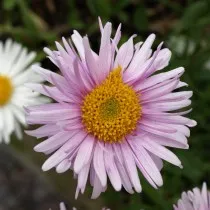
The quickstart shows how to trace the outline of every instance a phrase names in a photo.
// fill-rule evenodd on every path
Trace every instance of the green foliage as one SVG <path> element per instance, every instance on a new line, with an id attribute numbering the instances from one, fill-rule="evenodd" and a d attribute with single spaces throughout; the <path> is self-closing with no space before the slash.
<path id="1" fill-rule="evenodd" d="M 15 6 L 17 2 L 17 0 L 7 0 L 3 1 L 3 8 L 8 11 L 13 9 Z"/>
<path id="2" fill-rule="evenodd" d="M 153 31 L 158 35 L 157 45 L 160 40 L 165 40 L 165 46 L 170 47 L 173 53 L 169 69 L 181 66 L 185 66 L 186 70 L 183 80 L 188 83 L 190 87 L 194 92 L 192 108 L 193 106 L 192 118 L 198 121 L 198 126 L 192 130 L 191 137 L 189 138 L 190 150 L 183 150 L 175 149 L 174 151 L 181 160 L 184 168 L 180 169 L 169 164 L 164 164 L 163 175 L 164 185 L 158 190 L 153 189 L 142 176 L 143 193 L 133 195 L 129 195 L 125 192 L 115 192 L 109 188 L 107 192 L 102 195 L 102 202 L 111 209 L 132 210 L 137 210 L 141 209 L 150 210 L 167 210 L 172 209 L 172 204 L 175 203 L 180 196 L 182 191 L 201 185 L 204 180 L 210 185 L 210 111 L 209 107 L 210 101 L 210 5 L 207 0 L 179 0 L 175 1 L 163 0 L 158 1 L 122 0 L 90 0 L 84 1 L 70 0 L 66 1 L 46 0 L 39 4 L 32 0 L 4 0 L 1 5 L 0 34 L 0 38 L 11 37 L 25 45 L 30 49 L 38 52 L 38 60 L 42 61 L 47 69 L 53 67 L 48 63 L 46 64 L 45 56 L 42 50 L 45 45 L 54 48 L 54 40 L 60 40 L 62 36 L 69 37 L 73 29 L 79 30 L 82 35 L 88 34 L 95 48 L 98 46 L 99 34 L 97 21 L 97 17 L 100 16 L 103 22 L 110 20 L 116 29 L 117 25 L 122 21 L 123 41 L 133 34 L 139 34 L 137 40 L 143 39 Z M 55 186 L 63 185 L 61 193 L 65 198 L 71 188 L 68 184 L 72 178 L 72 174 L 63 179 L 56 180 Z M 31 148 L 27 148 L 27 153 L 33 153 Z M 174 36 L 175 41 L 171 41 Z"/>

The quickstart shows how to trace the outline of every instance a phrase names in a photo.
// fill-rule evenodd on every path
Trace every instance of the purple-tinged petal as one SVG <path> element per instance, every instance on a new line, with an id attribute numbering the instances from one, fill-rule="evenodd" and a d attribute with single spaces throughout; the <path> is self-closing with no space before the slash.
<path id="1" fill-rule="evenodd" d="M 99 142 L 98 141 L 95 147 L 94 155 L 93 159 L 93 163 L 96 174 L 96 175 L 99 179 L 101 183 L 101 185 L 105 187 L 107 183 L 107 176 L 105 167 L 104 156 L 104 152 L 100 145 L 99 146 Z"/>
<path id="2" fill-rule="evenodd" d="M 123 70 L 125 70 L 130 62 L 133 56 L 134 50 L 133 42 L 133 38 L 136 36 L 134 35 L 132 36 L 131 37 L 131 38 L 120 47 L 115 59 L 114 66 L 114 68 L 118 68 L 116 67 L 121 66 Z"/>
<path id="3" fill-rule="evenodd" d="M 104 156 L 106 171 L 109 177 L 111 183 L 116 191 L 120 191 L 122 186 L 120 175 L 116 166 L 114 158 L 114 154 L 112 154 L 113 152 L 112 145 L 106 144 L 105 147 L 107 151 L 104 152 Z"/>
<path id="4" fill-rule="evenodd" d="M 84 140 L 80 146 L 80 147 L 77 154 L 74 164 L 74 172 L 78 174 L 83 167 L 88 163 L 91 157 L 91 155 L 93 151 L 95 140 L 92 136 L 88 135 L 85 140 Z"/>
<path id="5" fill-rule="evenodd" d="M 135 162 L 131 149 L 126 141 L 121 144 L 121 148 L 125 164 L 127 170 L 131 181 L 136 192 L 140 193 L 142 189 L 138 175 L 138 174 Z"/>

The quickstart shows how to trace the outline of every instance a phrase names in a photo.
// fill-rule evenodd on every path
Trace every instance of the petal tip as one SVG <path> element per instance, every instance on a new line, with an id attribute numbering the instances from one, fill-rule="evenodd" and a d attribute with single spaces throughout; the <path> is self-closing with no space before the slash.
<path id="1" fill-rule="evenodd" d="M 46 172 L 46 171 L 50 170 L 49 166 L 45 163 L 42 165 L 42 171 Z"/>

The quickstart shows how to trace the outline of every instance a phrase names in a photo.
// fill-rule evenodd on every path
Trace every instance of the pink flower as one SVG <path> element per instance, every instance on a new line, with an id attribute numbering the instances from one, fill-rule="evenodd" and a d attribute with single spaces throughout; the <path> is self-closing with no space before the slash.
<path id="1" fill-rule="evenodd" d="M 160 172 L 162 165 L 162 159 L 167 161 L 177 166 L 182 167 L 179 159 L 169 150 L 164 146 L 177 148 L 188 149 L 187 139 L 190 135 L 189 127 L 195 126 L 196 122 L 183 116 L 191 111 L 182 111 L 191 104 L 192 91 L 176 91 L 187 84 L 179 80 L 185 69 L 180 67 L 170 71 L 158 73 L 167 66 L 171 56 L 171 52 L 167 48 L 161 49 L 162 42 L 153 53 L 151 47 L 155 39 L 155 35 L 151 34 L 144 43 L 133 44 L 134 35 L 118 49 L 117 45 L 121 36 L 121 26 L 120 24 L 113 39 L 111 39 L 112 24 L 108 22 L 103 28 L 100 20 L 101 43 L 98 55 L 92 50 L 87 36 L 83 37 L 75 30 L 71 37 L 73 44 L 68 42 L 63 38 L 64 49 L 60 44 L 56 42 L 57 50 L 53 51 L 45 48 L 50 60 L 60 69 L 61 75 L 39 67 L 33 69 L 52 85 L 28 84 L 32 89 L 52 98 L 56 102 L 46 105 L 27 107 L 26 112 L 28 124 L 43 124 L 43 126 L 33 131 L 26 131 L 30 135 L 39 138 L 46 137 L 47 139 L 35 147 L 35 151 L 47 154 L 52 154 L 43 165 L 42 169 L 46 171 L 54 167 L 58 173 L 63 173 L 69 169 L 73 171 L 78 180 L 76 198 L 79 192 L 84 193 L 88 177 L 93 188 L 92 198 L 96 198 L 107 189 L 107 176 L 116 191 L 120 191 L 123 185 L 128 193 L 141 192 L 142 190 L 138 174 L 138 169 L 155 189 L 164 183 Z"/>
<path id="2" fill-rule="evenodd" d="M 210 193 L 207 189 L 206 183 L 204 183 L 201 191 L 199 188 L 195 188 L 191 191 L 185 192 L 182 193 L 182 195 L 181 199 L 178 200 L 177 207 L 175 204 L 174 206 L 174 210 L 210 210 Z"/>

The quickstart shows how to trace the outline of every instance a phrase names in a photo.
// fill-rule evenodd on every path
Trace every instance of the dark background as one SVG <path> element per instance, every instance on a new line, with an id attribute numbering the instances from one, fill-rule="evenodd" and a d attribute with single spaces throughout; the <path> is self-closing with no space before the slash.
<path id="1" fill-rule="evenodd" d="M 107 206 L 114 210 L 137 210 L 141 209 L 150 210 L 171 210 L 173 205 L 181 195 L 181 191 L 202 185 L 204 180 L 210 185 L 210 1 L 206 0 L 158 0 L 147 0 L 143 1 L 137 0 L 89 0 L 85 1 L 79 0 L 0 0 L 0 39 L 4 41 L 8 36 L 21 43 L 31 50 L 38 51 L 37 59 L 46 68 L 58 71 L 46 58 L 42 50 L 45 45 L 54 49 L 54 41 L 60 41 L 62 36 L 69 38 L 74 28 L 84 35 L 88 34 L 94 48 L 97 49 L 100 38 L 100 33 L 98 27 L 97 16 L 101 17 L 103 22 L 111 21 L 115 29 L 121 21 L 122 25 L 123 41 L 133 34 L 139 34 L 136 40 L 143 40 L 152 32 L 157 34 L 156 46 L 161 40 L 173 51 L 169 69 L 183 65 L 187 70 L 182 78 L 194 92 L 191 117 L 198 121 L 198 126 L 193 128 L 189 140 L 190 150 L 184 150 L 176 149 L 176 153 L 181 160 L 184 167 L 183 169 L 165 163 L 162 172 L 165 184 L 159 190 L 155 190 L 141 177 L 143 188 L 142 194 L 129 195 L 124 191 L 116 192 L 110 187 L 98 200 L 90 200 L 91 187 L 88 187 L 85 194 L 75 201 L 74 196 L 76 184 L 70 171 L 63 174 L 58 174 L 53 170 L 44 174 L 41 170 L 41 165 L 46 158 L 44 155 L 35 153 L 32 149 L 39 140 L 25 136 L 23 141 L 17 141 L 14 136 L 10 146 L 0 145 L 0 210 L 38 210 L 58 209 L 59 201 L 65 201 L 70 210 L 74 205 L 79 209 L 99 209 L 103 206 Z"/>

